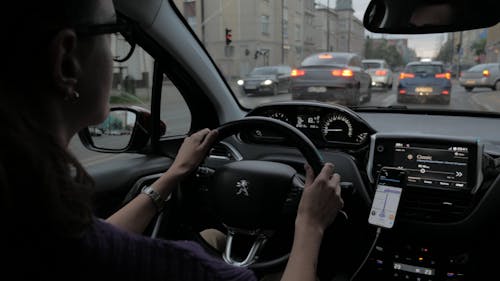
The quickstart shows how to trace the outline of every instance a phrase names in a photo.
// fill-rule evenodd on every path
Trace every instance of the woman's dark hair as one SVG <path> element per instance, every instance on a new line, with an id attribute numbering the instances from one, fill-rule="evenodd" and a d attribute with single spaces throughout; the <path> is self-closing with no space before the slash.
<path id="1" fill-rule="evenodd" d="M 58 136 L 43 126 L 57 120 L 49 109 L 47 93 L 51 88 L 47 65 L 51 38 L 61 29 L 84 23 L 91 23 L 98 6 L 99 0 L 30 0 L 26 1 L 11 1 L 0 10 L 0 27 L 2 62 L 0 69 L 0 165 L 0 220 L 2 224 L 1 245 L 14 242 L 11 240 L 36 243 L 45 243 L 59 239 L 79 237 L 92 222 L 91 195 L 92 180 L 72 154 L 60 142 Z"/>

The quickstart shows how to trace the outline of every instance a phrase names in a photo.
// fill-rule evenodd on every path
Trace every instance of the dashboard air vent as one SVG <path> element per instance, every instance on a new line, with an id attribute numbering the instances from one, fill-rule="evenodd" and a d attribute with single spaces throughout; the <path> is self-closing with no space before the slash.
<path id="1" fill-rule="evenodd" d="M 436 223 L 448 223 L 460 221 L 468 215 L 472 209 L 473 205 L 473 195 L 467 192 L 421 188 L 408 188 L 403 191 L 398 216 L 402 219 L 410 221 L 416 221 Z"/>
<path id="2" fill-rule="evenodd" d="M 220 143 L 215 144 L 209 153 L 209 158 L 216 159 L 232 161 L 237 161 L 242 160 L 242 156 L 241 155 L 233 146 L 229 144 L 224 142 L 220 142 Z"/>

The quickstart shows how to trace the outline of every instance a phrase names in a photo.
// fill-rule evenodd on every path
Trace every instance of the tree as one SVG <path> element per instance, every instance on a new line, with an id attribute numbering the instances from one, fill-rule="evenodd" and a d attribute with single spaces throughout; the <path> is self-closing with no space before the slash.
<path id="1" fill-rule="evenodd" d="M 380 44 L 375 45 L 373 40 L 367 37 L 365 41 L 365 59 L 382 59 L 386 60 L 389 65 L 394 68 L 394 67 L 399 66 L 404 64 L 403 58 L 400 52 L 395 45 L 388 45 L 387 40 L 381 40 L 377 42 Z"/>
<path id="2" fill-rule="evenodd" d="M 482 38 L 475 41 L 471 44 L 470 50 L 474 51 L 474 53 L 476 56 L 480 56 L 481 55 L 486 54 L 486 50 L 485 52 L 486 46 L 486 38 Z"/>
<path id="3" fill-rule="evenodd" d="M 440 61 L 447 62 L 451 63 L 453 56 L 453 49 L 452 42 L 451 40 L 447 40 L 441 47 L 435 59 L 436 60 Z"/>

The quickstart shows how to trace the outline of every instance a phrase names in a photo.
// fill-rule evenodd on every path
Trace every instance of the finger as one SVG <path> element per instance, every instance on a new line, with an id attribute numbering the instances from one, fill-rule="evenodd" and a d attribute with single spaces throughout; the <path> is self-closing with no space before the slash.
<path id="1" fill-rule="evenodd" d="M 313 183 L 314 179 L 314 174 L 310 165 L 306 163 L 304 166 L 306 173 L 306 180 L 305 185 L 308 186 Z"/>
<path id="2" fill-rule="evenodd" d="M 207 128 L 205 128 L 191 135 L 191 139 L 196 142 L 200 144 L 209 133 L 211 131 Z"/>
<path id="3" fill-rule="evenodd" d="M 200 144 L 205 148 L 207 148 L 211 146 L 215 141 L 218 135 L 218 131 L 216 130 L 212 130 L 206 135 L 202 143 Z"/>
<path id="4" fill-rule="evenodd" d="M 334 172 L 334 165 L 331 163 L 325 163 L 320 173 L 317 178 L 317 180 L 321 180 L 325 182 L 327 184 Z"/>
<path id="5" fill-rule="evenodd" d="M 336 173 L 335 173 L 330 181 L 330 182 L 333 187 L 335 191 L 336 195 L 340 197 L 341 195 L 340 177 L 340 175 Z"/>

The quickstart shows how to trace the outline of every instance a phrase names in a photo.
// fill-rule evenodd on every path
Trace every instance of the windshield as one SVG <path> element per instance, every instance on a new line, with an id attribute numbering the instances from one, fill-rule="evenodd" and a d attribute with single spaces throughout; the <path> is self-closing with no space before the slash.
<path id="1" fill-rule="evenodd" d="M 252 70 L 250 74 L 253 75 L 272 75 L 277 74 L 279 69 L 277 68 L 254 68 L 256 69 Z"/>
<path id="2" fill-rule="evenodd" d="M 382 68 L 382 67 L 381 63 L 371 62 L 363 62 L 363 64 L 364 68 L 368 69 L 381 68 Z"/>
<path id="3" fill-rule="evenodd" d="M 347 62 L 347 58 L 340 56 L 336 56 L 329 54 L 317 54 L 319 55 L 314 55 L 304 59 L 301 63 L 301 66 L 323 65 L 329 65 L 346 64 Z"/>
<path id="4" fill-rule="evenodd" d="M 407 73 L 419 73 L 432 74 L 443 73 L 444 71 L 442 66 L 440 65 L 427 65 L 421 64 L 423 65 L 410 65 L 405 68 L 404 72 Z"/>
<path id="5" fill-rule="evenodd" d="M 478 72 L 488 69 L 492 68 L 496 65 L 490 64 L 480 64 L 482 65 L 477 65 L 472 67 L 469 69 L 467 70 L 473 72 Z"/>
<path id="6" fill-rule="evenodd" d="M 500 25 L 487 28 L 459 32 L 424 34 L 376 34 L 365 29 L 362 22 L 369 0 L 255 0 L 185 1 L 175 0 L 178 9 L 206 49 L 226 80 L 239 104 L 248 109 L 273 101 L 313 100 L 325 103 L 346 105 L 355 109 L 389 107 L 460 111 L 500 111 L 500 68 L 496 67 L 486 70 L 484 64 L 500 62 Z M 287 75 L 280 75 L 278 79 L 264 81 L 244 80 L 250 74 L 267 75 L 276 74 L 276 66 L 290 66 Z M 467 73 L 469 69 L 477 73 Z"/>

